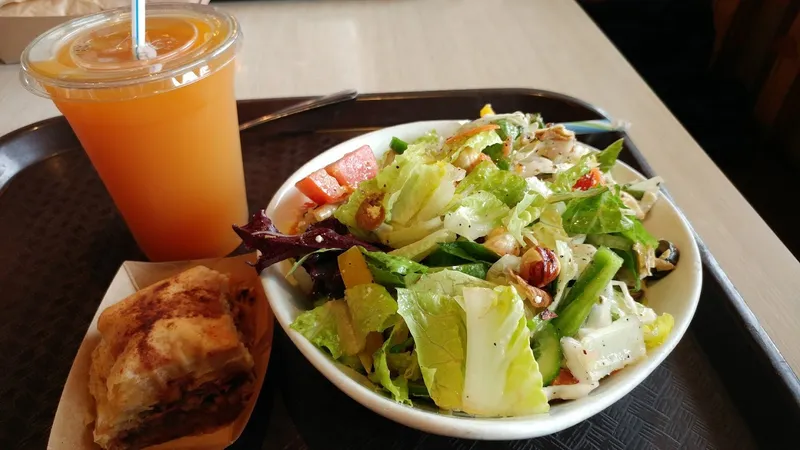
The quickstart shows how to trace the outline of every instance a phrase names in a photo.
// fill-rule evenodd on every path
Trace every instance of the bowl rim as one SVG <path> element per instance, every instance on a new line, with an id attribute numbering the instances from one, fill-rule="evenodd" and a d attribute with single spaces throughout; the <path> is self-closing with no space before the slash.
<path id="1" fill-rule="evenodd" d="M 687 320 L 676 323 L 668 339 L 655 352 L 649 352 L 646 358 L 631 367 L 632 371 L 627 382 L 601 392 L 594 391 L 580 410 L 571 409 L 556 416 L 549 413 L 516 417 L 488 418 L 449 415 L 445 412 L 439 413 L 401 404 L 361 384 L 349 376 L 330 358 L 299 333 L 290 328 L 291 320 L 284 312 L 279 298 L 270 283 L 278 283 L 284 276 L 278 263 L 264 270 L 261 275 L 262 283 L 275 317 L 294 344 L 312 365 L 341 391 L 370 410 L 398 423 L 429 433 L 458 438 L 488 440 L 509 440 L 534 438 L 554 433 L 575 425 L 591 417 L 615 403 L 635 388 L 661 364 L 681 340 L 693 318 L 698 304 L 702 282 L 702 273 L 699 248 L 688 221 L 669 196 L 663 194 L 658 202 L 666 202 L 680 225 L 680 232 L 690 236 L 691 247 L 681 249 L 682 259 L 691 254 L 690 260 L 694 261 L 697 280 L 692 286 L 687 311 Z M 462 119 L 409 122 L 368 132 L 335 145 L 320 153 L 292 173 L 275 193 L 267 206 L 267 214 L 272 217 L 285 197 L 294 187 L 293 179 L 299 174 L 308 173 L 324 165 L 324 161 L 336 153 L 343 153 L 361 146 L 358 142 L 380 134 L 390 134 L 395 130 L 424 126 L 431 129 L 468 122 Z M 639 178 L 646 178 L 641 173 L 622 161 L 616 162 Z M 382 152 L 386 149 L 372 150 Z"/>

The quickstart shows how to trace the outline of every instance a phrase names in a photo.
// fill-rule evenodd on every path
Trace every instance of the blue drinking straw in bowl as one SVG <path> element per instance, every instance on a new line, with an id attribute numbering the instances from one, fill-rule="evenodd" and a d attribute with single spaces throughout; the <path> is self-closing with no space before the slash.
<path id="1" fill-rule="evenodd" d="M 146 37 L 145 14 L 146 16 L 145 6 L 146 0 L 131 0 L 131 28 L 132 50 L 135 58 L 141 60 L 153 58 L 157 56 L 156 50 L 146 42 Z"/>
<path id="2" fill-rule="evenodd" d="M 629 122 L 618 120 L 612 121 L 604 119 L 599 120 L 592 120 L 560 123 L 566 128 L 572 131 L 576 134 L 590 134 L 617 131 L 626 131 L 630 126 Z"/>

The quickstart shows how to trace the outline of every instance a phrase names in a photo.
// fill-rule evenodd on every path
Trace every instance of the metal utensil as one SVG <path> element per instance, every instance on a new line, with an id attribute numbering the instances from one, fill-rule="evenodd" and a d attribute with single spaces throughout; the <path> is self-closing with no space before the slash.
<path id="1" fill-rule="evenodd" d="M 359 95 L 356 90 L 349 89 L 334 93 L 324 96 L 304 101 L 290 106 L 277 111 L 246 122 L 240 125 L 240 132 L 258 125 L 296 114 L 326 106 L 354 99 Z"/>

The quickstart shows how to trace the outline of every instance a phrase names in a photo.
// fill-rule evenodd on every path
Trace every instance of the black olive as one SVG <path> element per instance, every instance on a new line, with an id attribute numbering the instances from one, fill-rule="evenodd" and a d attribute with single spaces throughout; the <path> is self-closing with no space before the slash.
<path id="1" fill-rule="evenodd" d="M 657 280 L 663 278 L 675 268 L 680 258 L 680 251 L 674 244 L 669 241 L 664 240 L 660 240 L 655 252 L 656 258 L 661 261 L 656 261 L 656 266 L 652 270 L 652 275 L 646 278 L 650 280 Z M 659 264 L 660 262 L 666 263 L 668 264 Z"/>

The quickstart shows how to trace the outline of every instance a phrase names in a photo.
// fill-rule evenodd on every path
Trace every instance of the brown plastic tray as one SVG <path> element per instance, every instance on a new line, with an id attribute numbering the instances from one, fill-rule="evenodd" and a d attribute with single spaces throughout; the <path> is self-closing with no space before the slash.
<path id="1" fill-rule="evenodd" d="M 306 361 L 279 327 L 266 382 L 248 427 L 234 449 L 402 449 L 543 448 L 574 449 L 717 448 L 721 449 L 788 448 L 800 419 L 800 390 L 798 380 L 702 244 L 705 284 L 698 312 L 688 333 L 664 363 L 630 394 L 596 416 L 562 432 L 539 439 L 505 442 L 477 442 L 434 436 L 401 426 L 374 414 L 341 393 Z M 0 338 L 0 448 L 43 449 L 66 376 L 83 335 L 110 280 L 123 259 L 144 259 L 64 118 L 58 117 L 34 124 L 0 138 L 0 308 L 3 322 Z M 285 178 L 315 155 L 340 142 L 370 130 L 411 121 L 474 117 L 482 105 L 490 101 L 497 110 L 541 112 L 549 122 L 604 118 L 603 111 L 570 97 L 537 90 L 500 89 L 362 95 L 355 101 L 309 112 L 252 129 L 242 134 L 250 211 L 264 207 Z M 653 173 L 630 139 L 615 132 L 588 136 L 585 142 L 601 147 L 622 136 L 627 138 L 623 159 L 649 176 Z M 293 103 L 299 99 L 269 99 L 238 102 L 242 122 Z"/>

